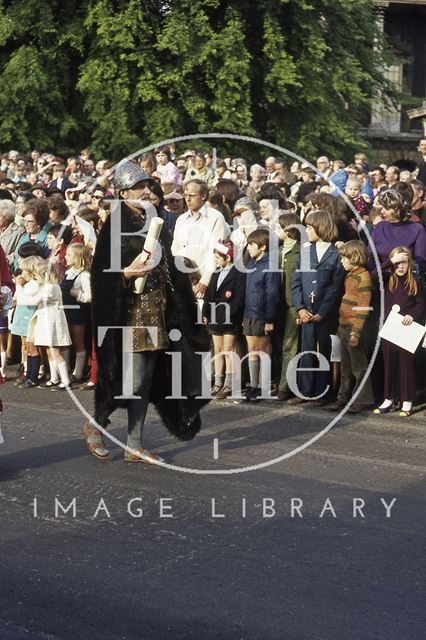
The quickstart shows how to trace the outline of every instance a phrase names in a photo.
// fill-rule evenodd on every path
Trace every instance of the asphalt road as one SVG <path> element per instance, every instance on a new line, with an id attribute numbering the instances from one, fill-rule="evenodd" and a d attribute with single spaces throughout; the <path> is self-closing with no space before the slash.
<path id="1" fill-rule="evenodd" d="M 0 446 L 0 640 L 134 640 L 138 639 L 245 640 L 423 640 L 425 636 L 425 450 L 426 418 L 420 413 L 406 420 L 397 417 L 347 416 L 309 447 L 276 463 L 247 472 L 223 473 L 265 463 L 290 453 L 320 433 L 329 424 L 330 414 L 322 409 L 288 408 L 273 402 L 245 405 L 212 403 L 203 413 L 204 426 L 201 434 L 189 444 L 173 440 L 150 411 L 145 433 L 145 446 L 159 452 L 179 470 L 124 464 L 121 447 L 111 444 L 111 461 L 101 463 L 87 454 L 81 434 L 84 418 L 67 394 L 39 390 L 19 391 L 9 382 L 2 388 L 7 408 L 1 419 L 5 443 Z M 124 412 L 118 413 L 110 431 L 119 439 L 125 436 Z M 78 397 L 90 411 L 91 393 L 79 393 Z M 208 475 L 195 470 L 223 472 Z"/>

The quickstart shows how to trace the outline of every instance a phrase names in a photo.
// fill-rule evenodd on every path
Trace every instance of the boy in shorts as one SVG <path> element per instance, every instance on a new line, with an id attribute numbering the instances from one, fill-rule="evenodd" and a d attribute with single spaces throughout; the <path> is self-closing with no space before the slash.
<path id="1" fill-rule="evenodd" d="M 265 361 L 269 359 L 270 345 L 270 336 L 274 329 L 274 323 L 277 316 L 281 299 L 281 278 L 279 270 L 272 271 L 269 262 L 269 252 L 270 230 L 259 228 L 250 233 L 247 239 L 247 246 L 250 257 L 247 268 L 244 315 L 243 322 L 243 333 L 247 339 L 250 382 L 248 387 L 243 394 L 245 401 L 257 401 L 262 394 L 262 389 L 260 385 L 261 375 L 261 361 L 265 366 Z"/>

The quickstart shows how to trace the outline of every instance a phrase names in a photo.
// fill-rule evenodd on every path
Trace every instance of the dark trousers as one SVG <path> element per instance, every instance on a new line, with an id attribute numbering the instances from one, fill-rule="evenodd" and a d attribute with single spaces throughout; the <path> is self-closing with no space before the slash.
<path id="1" fill-rule="evenodd" d="M 299 338 L 299 326 L 296 324 L 297 312 L 294 307 L 289 307 L 285 309 L 284 332 L 282 346 L 282 359 L 281 372 L 279 386 L 279 391 L 285 393 L 290 391 L 288 386 L 287 377 L 287 371 L 290 361 L 298 354 Z"/>
<path id="2" fill-rule="evenodd" d="M 384 339 L 381 344 L 384 363 L 384 397 L 388 399 L 414 402 L 416 395 L 416 391 L 414 367 L 414 355 L 407 351 L 398 347 Z"/>
<path id="3" fill-rule="evenodd" d="M 338 334 L 340 338 L 341 358 L 341 382 L 337 400 L 346 404 L 359 388 L 368 366 L 367 348 L 362 337 L 360 338 L 358 347 L 353 347 L 349 346 L 349 342 L 351 330 L 351 326 L 340 326 Z M 355 402 L 357 404 L 370 405 L 374 403 L 374 398 L 370 376 L 369 375 Z"/>
<path id="4" fill-rule="evenodd" d="M 330 370 L 319 371 L 320 363 L 317 357 L 312 354 L 305 354 L 299 359 L 298 368 L 314 369 L 298 372 L 298 389 L 302 396 L 309 398 L 316 398 L 324 395 L 331 382 L 331 377 Z M 321 322 L 312 322 L 301 325 L 301 354 L 309 351 L 318 353 L 323 355 L 328 362 L 330 362 L 331 350 L 331 345 L 330 328 L 327 322 L 323 321 Z"/>
<path id="5" fill-rule="evenodd" d="M 133 364 L 133 394 L 140 397 L 136 399 L 128 400 L 127 408 L 128 420 L 128 436 L 127 445 L 132 448 L 136 449 L 140 447 L 143 428 L 149 402 L 150 392 L 154 369 L 159 351 L 146 351 L 144 352 L 136 352 L 132 354 Z"/>

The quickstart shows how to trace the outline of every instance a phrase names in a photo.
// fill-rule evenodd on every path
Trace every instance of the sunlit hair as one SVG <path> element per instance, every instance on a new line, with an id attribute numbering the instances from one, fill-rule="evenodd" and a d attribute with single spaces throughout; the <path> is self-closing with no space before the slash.
<path id="1" fill-rule="evenodd" d="M 409 295 L 415 296 L 417 294 L 418 290 L 417 282 L 416 281 L 413 270 L 413 260 L 411 252 L 407 247 L 400 246 L 393 249 L 389 255 L 389 259 L 392 260 L 393 256 L 398 253 L 401 253 L 407 256 L 408 260 L 408 270 L 406 275 L 405 288 L 408 289 Z M 393 270 L 389 283 L 389 288 L 392 293 L 396 290 L 398 282 L 398 277 Z M 394 263 L 392 267 L 394 271 L 396 267 Z"/>
<path id="2" fill-rule="evenodd" d="M 33 279 L 37 279 L 36 276 L 36 272 L 39 266 L 44 264 L 47 262 L 40 256 L 36 255 L 32 255 L 25 258 L 21 258 L 19 264 L 21 271 L 26 271 Z"/>
<path id="3" fill-rule="evenodd" d="M 346 257 L 349 261 L 351 265 L 356 266 L 363 266 L 367 264 L 368 260 L 368 255 L 367 250 L 365 245 L 362 241 L 358 240 L 352 240 L 345 243 L 338 248 L 339 253 L 342 257 Z"/>
<path id="4" fill-rule="evenodd" d="M 86 271 L 90 271 L 91 259 L 91 251 L 86 245 L 78 243 L 74 243 L 69 245 L 67 249 L 67 255 L 71 257 L 73 264 L 72 266 L 77 269 L 81 269 Z"/>
<path id="5" fill-rule="evenodd" d="M 401 194 L 394 189 L 388 189 L 378 194 L 377 203 L 385 209 L 393 209 L 395 212 L 395 218 L 399 220 L 403 219 L 405 213 L 403 200 Z"/>
<path id="6" fill-rule="evenodd" d="M 326 242 L 333 242 L 336 238 L 338 234 L 336 226 L 331 215 L 328 211 L 324 211 L 319 210 L 319 211 L 310 211 L 304 220 L 304 224 L 312 226 L 320 240 Z"/>
<path id="7" fill-rule="evenodd" d="M 48 283 L 51 284 L 57 284 L 59 279 L 56 268 L 46 260 L 38 256 L 30 256 L 21 260 L 20 263 L 21 270 L 25 270 L 31 277 L 33 279 L 42 284 Z"/>
<path id="8" fill-rule="evenodd" d="M 360 189 L 362 188 L 362 184 L 360 180 L 360 179 L 355 176 L 349 176 L 346 183 L 346 188 L 355 188 Z"/>

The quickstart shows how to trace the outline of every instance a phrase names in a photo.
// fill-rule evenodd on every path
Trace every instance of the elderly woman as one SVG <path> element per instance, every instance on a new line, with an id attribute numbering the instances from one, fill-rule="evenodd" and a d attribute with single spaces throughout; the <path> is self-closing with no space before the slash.
<path id="1" fill-rule="evenodd" d="M 18 242 L 24 232 L 24 228 L 15 223 L 15 216 L 17 212 L 17 206 L 10 200 L 0 200 L 0 244 L 6 256 L 8 264 L 12 266 L 14 259 L 14 254 L 16 250 Z"/>
<path id="2" fill-rule="evenodd" d="M 15 250 L 13 266 L 13 272 L 15 273 L 19 267 L 18 260 L 18 249 L 25 243 L 32 240 L 39 244 L 42 250 L 42 257 L 46 258 L 49 252 L 47 241 L 47 233 L 45 226 L 49 219 L 49 209 L 46 200 L 35 200 L 27 203 L 24 213 L 24 232 L 19 239 Z"/>
<path id="3" fill-rule="evenodd" d="M 253 164 L 250 169 L 250 177 L 251 179 L 249 183 L 246 191 L 246 195 L 252 199 L 256 198 L 257 195 L 260 190 L 261 186 L 265 183 L 265 177 L 266 173 L 264 168 L 259 164 Z"/>

